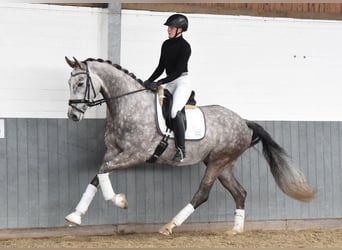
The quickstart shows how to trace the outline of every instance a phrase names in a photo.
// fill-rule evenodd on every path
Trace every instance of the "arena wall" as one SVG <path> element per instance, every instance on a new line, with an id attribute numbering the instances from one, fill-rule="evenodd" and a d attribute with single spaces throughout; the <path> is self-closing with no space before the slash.
<path id="1" fill-rule="evenodd" d="M 342 14 L 342 4 L 338 2 L 291 2 L 287 1 L 279 2 L 254 2 L 250 1 L 244 3 L 235 1 L 237 2 L 220 1 L 222 2 L 205 2 L 169 3 L 161 3 L 157 4 L 153 3 L 122 3 L 122 9 L 156 11 L 163 12 L 167 12 L 169 11 L 187 13 L 211 14 L 234 15 L 254 16 L 271 17 L 277 17 L 296 18 L 307 19 L 340 20 L 342 19 L 341 12 Z M 100 7 L 105 7 L 105 4 L 94 4 Z"/>
<path id="2" fill-rule="evenodd" d="M 142 79 L 147 78 L 157 64 L 162 41 L 166 39 L 166 29 L 162 24 L 170 13 L 124 10 L 120 12 L 114 4 L 107 9 L 21 4 L 1 4 L 0 9 L 0 26 L 4 33 L 0 40 L 0 49 L 4 59 L 1 64 L 3 78 L 0 84 L 0 120 L 4 121 L 3 136 L 0 140 L 0 167 L 3 173 L 0 178 L 0 229 L 64 226 L 64 217 L 73 210 L 90 180 L 96 173 L 105 150 L 103 142 L 105 122 L 105 106 L 88 111 L 87 119 L 79 123 L 70 122 L 66 117 L 68 96 L 67 81 L 71 71 L 63 60 L 65 55 L 82 59 L 90 57 L 109 58 L 114 61 L 120 59 L 121 64 Z M 283 146 L 298 164 L 312 185 L 318 188 L 317 198 L 306 205 L 286 197 L 276 186 L 262 155 L 260 145 L 244 153 L 235 166 L 236 175 L 248 192 L 246 208 L 248 221 L 324 219 L 341 218 L 342 196 L 341 140 L 342 130 L 337 70 L 341 64 L 341 36 L 338 36 L 342 23 L 338 21 L 326 21 L 189 14 L 190 30 L 184 35 L 191 43 L 193 52 L 189 66 L 199 105 L 215 103 L 231 108 L 247 119 L 256 120 L 268 130 L 279 144 Z M 116 224 L 147 224 L 168 222 L 183 206 L 187 205 L 198 186 L 205 167 L 201 164 L 182 168 L 145 164 L 125 171 L 119 171 L 111 176 L 115 191 L 126 193 L 129 206 L 127 210 L 121 210 L 105 202 L 100 191 L 96 196 L 83 220 L 83 225 Z M 215 184 L 208 201 L 189 218 L 188 222 L 229 222 L 233 220 L 234 202 L 229 193 L 224 190 L 220 184 Z"/>
<path id="3" fill-rule="evenodd" d="M 105 9 L 57 6 L 38 4 L 0 4 L 0 28 L 2 32 L 0 43 L 0 47 L 2 58 L 0 65 L 3 78 L 0 84 L 0 102 L 1 108 L 0 117 L 27 118 L 66 118 L 67 108 L 66 104 L 69 96 L 67 82 L 70 75 L 70 69 L 65 62 L 64 56 L 73 57 L 84 59 L 88 57 L 108 57 L 108 11 Z M 87 113 L 87 118 L 105 117 L 105 109 L 103 106 L 102 110 L 94 109 Z"/>

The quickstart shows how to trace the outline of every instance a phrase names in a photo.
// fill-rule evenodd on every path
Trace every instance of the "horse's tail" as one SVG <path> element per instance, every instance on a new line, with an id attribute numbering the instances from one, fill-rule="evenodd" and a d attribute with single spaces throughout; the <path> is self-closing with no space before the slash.
<path id="1" fill-rule="evenodd" d="M 281 190 L 286 194 L 295 199 L 306 202 L 310 201 L 315 196 L 316 190 L 309 186 L 304 177 L 302 173 L 294 166 L 283 148 L 278 145 L 272 138 L 268 132 L 264 130 L 264 128 L 258 124 L 254 122 L 247 121 L 247 126 L 253 131 L 253 135 L 251 145 L 252 146 L 261 141 L 263 146 L 263 154 L 265 158 L 270 166 L 271 173 L 274 177 L 275 181 Z"/>

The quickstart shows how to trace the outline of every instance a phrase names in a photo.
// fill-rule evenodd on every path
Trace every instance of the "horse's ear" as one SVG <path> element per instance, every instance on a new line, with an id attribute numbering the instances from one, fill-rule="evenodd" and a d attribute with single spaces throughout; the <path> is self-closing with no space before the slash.
<path id="1" fill-rule="evenodd" d="M 84 63 L 80 62 L 74 57 L 73 58 L 75 61 L 76 66 L 78 67 L 82 70 L 86 70 L 86 67 Z"/>
<path id="2" fill-rule="evenodd" d="M 76 64 L 75 62 L 70 60 L 66 55 L 65 58 L 65 59 L 68 65 L 72 68 L 73 68 L 77 65 Z"/>

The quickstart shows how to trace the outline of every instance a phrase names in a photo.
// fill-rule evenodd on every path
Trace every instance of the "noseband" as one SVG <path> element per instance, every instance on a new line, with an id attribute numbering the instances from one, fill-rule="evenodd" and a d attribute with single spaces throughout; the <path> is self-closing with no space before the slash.
<path id="1" fill-rule="evenodd" d="M 92 79 L 89 73 L 88 65 L 86 63 L 86 71 L 78 72 L 74 74 L 71 73 L 71 77 L 75 77 L 75 76 L 84 74 L 87 76 L 86 83 L 86 88 L 85 92 L 84 97 L 83 99 L 70 99 L 69 102 L 69 106 L 82 113 L 86 112 L 79 108 L 74 104 L 78 104 L 82 103 L 90 107 L 96 106 L 106 102 L 110 100 L 112 100 L 120 98 L 124 96 L 132 94 L 146 90 L 145 88 L 126 93 L 107 99 L 103 98 L 98 100 L 91 100 L 90 95 L 90 91 L 92 90 L 94 94 L 94 99 L 96 96 L 96 92 L 93 83 Z"/>

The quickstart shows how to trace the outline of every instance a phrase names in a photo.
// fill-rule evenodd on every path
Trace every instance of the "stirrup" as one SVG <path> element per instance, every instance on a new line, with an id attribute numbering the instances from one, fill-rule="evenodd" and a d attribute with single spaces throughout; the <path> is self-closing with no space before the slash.
<path id="1" fill-rule="evenodd" d="M 172 160 L 178 162 L 183 162 L 184 158 L 185 158 L 185 154 L 182 149 L 178 147 L 176 152 Z"/>

